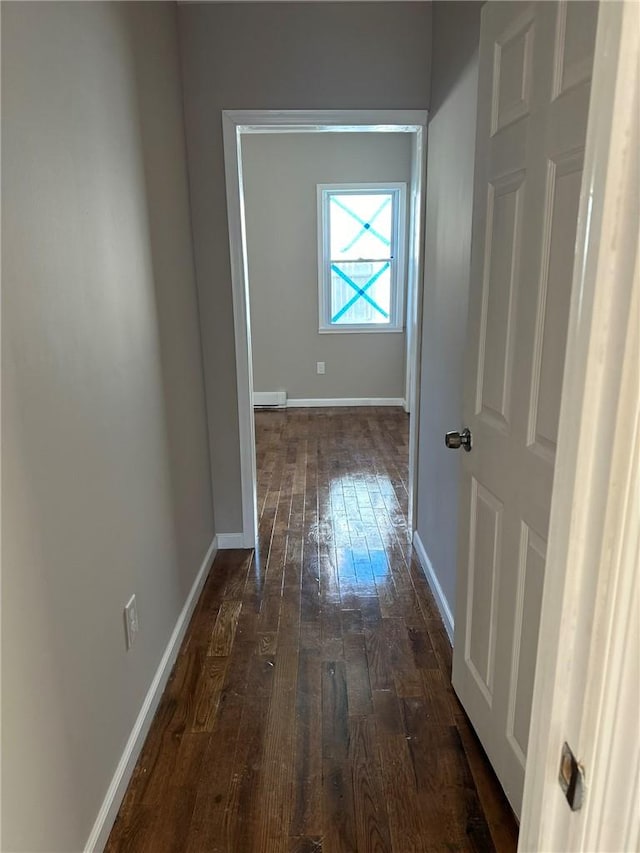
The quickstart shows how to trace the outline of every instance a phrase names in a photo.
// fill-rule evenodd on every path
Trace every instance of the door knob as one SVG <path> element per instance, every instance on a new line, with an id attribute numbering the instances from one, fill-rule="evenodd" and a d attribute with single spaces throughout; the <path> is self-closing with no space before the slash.
<path id="1" fill-rule="evenodd" d="M 464 428 L 461 432 L 455 431 L 450 431 L 445 434 L 445 444 L 448 449 L 458 449 L 462 446 L 467 453 L 472 450 L 472 435 L 469 428 Z"/>

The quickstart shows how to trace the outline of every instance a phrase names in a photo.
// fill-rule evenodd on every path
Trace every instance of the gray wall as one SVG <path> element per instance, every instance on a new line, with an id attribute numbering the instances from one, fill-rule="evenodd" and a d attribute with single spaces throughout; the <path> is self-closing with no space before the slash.
<path id="1" fill-rule="evenodd" d="M 181 4 L 178 8 L 195 250 L 211 442 L 215 508 L 218 532 L 235 533 L 242 529 L 240 471 L 234 341 L 221 122 L 221 109 L 318 109 L 423 108 L 429 107 L 431 26 L 431 4 L 410 2 L 378 3 L 209 3 Z"/>
<path id="2" fill-rule="evenodd" d="M 318 334 L 318 243 L 316 185 L 322 183 L 389 181 L 411 183 L 411 134 L 309 134 L 278 135 L 269 134 L 244 136 L 242 144 L 254 381 L 254 391 L 286 390 L 289 398 L 404 397 L 405 332 Z M 325 361 L 326 375 L 317 375 L 316 362 Z"/>
<path id="3" fill-rule="evenodd" d="M 83 849 L 147 690 L 214 532 L 199 334 L 190 229 L 175 12 L 170 4 L 2 3 L 2 571 L 2 849 L 9 851 L 78 851 Z M 124 650 L 123 606 L 133 591 L 138 597 L 141 633 L 132 651 Z"/>
<path id="4" fill-rule="evenodd" d="M 428 135 L 427 196 L 424 300 L 422 340 L 417 515 L 417 529 L 452 612 L 454 614 L 456 577 L 459 455 L 444 448 L 444 432 L 461 427 L 463 376 L 468 303 L 477 95 L 477 64 L 481 3 L 471 2 L 450 3 L 437 1 L 433 7 L 433 68 L 431 110 Z"/>

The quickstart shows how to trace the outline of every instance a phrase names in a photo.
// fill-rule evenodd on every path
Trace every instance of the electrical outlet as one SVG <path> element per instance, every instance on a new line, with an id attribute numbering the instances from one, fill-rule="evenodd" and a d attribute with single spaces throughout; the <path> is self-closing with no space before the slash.
<path id="1" fill-rule="evenodd" d="M 139 624 L 136 597 L 134 593 L 125 606 L 124 613 L 125 625 L 126 643 L 127 651 L 132 647 L 136 639 L 139 629 Z"/>
<path id="2" fill-rule="evenodd" d="M 324 375 L 325 373 L 325 363 L 324 361 L 321 361 L 317 362 L 317 374 L 320 375 Z"/>

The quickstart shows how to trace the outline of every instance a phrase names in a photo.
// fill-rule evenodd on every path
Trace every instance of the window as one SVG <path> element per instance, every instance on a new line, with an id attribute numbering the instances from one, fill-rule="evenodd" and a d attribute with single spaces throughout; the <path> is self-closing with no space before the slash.
<path id="1" fill-rule="evenodd" d="M 387 184 L 362 184 L 318 185 L 318 232 L 320 332 L 403 331 L 404 256 L 405 184 Z"/>

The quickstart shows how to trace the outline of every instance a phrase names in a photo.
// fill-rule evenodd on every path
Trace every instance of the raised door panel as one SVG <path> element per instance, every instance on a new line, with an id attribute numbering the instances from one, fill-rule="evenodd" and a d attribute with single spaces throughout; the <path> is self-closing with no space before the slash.
<path id="1" fill-rule="evenodd" d="M 525 172 L 520 170 L 489 183 L 487 197 L 487 209 L 480 333 L 476 395 L 476 411 L 488 424 L 508 433 L 510 416 L 510 392 L 513 356 L 515 305 L 521 243 L 521 223 Z"/>
<path id="2" fill-rule="evenodd" d="M 598 11 L 598 2 L 567 2 L 559 3 L 556 25 L 556 34 L 553 88 L 552 95 L 554 99 L 591 78 Z"/>
<path id="3" fill-rule="evenodd" d="M 491 115 L 491 136 L 499 131 L 529 114 L 532 80 L 533 34 L 533 16 L 528 8 L 520 17 L 507 27 L 494 42 L 494 58 Z"/>
<path id="4" fill-rule="evenodd" d="M 555 454 L 565 352 L 566 335 L 572 279 L 578 205 L 582 174 L 583 154 L 580 150 L 560 156 L 548 161 L 542 247 L 541 269 L 532 361 L 531 397 L 528 426 L 527 444 L 549 461 L 554 462 Z"/>
<path id="5" fill-rule="evenodd" d="M 495 663 L 495 638 L 496 610 L 499 592 L 502 543 L 502 526 L 503 506 L 499 499 L 472 477 L 471 483 L 469 568 L 466 643 L 466 658 L 471 672 L 488 706 L 492 704 Z"/>
<path id="6" fill-rule="evenodd" d="M 523 771 L 526 760 L 535 669 L 546 554 L 546 542 L 525 523 L 521 521 L 520 550 L 518 564 L 518 576 L 515 612 L 515 623 L 512 647 L 512 660 L 509 690 L 506 736 Z"/>

